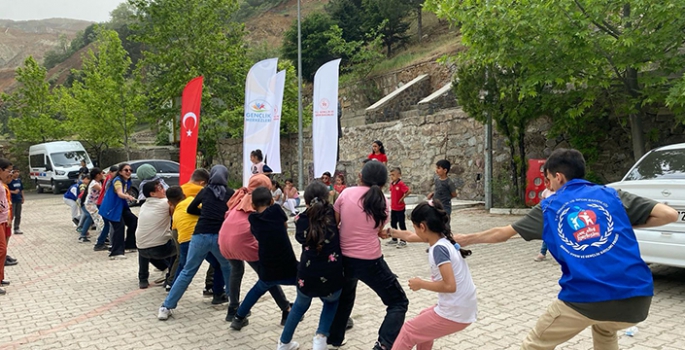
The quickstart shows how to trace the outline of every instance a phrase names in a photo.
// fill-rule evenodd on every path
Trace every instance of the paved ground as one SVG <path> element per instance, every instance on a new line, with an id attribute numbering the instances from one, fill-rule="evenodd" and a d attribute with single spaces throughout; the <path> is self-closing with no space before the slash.
<path id="1" fill-rule="evenodd" d="M 19 265 L 6 268 L 6 276 L 12 283 L 5 296 L 0 296 L 0 349 L 274 349 L 282 328 L 278 326 L 280 313 L 271 299 L 265 296 L 255 307 L 249 325 L 240 332 L 232 331 L 224 320 L 226 306 L 216 307 L 210 304 L 211 299 L 201 297 L 202 278 L 197 277 L 180 303 L 174 318 L 164 322 L 156 320 L 156 312 L 166 294 L 162 288 L 137 289 L 137 257 L 133 253 L 125 261 L 109 261 L 106 252 L 93 252 L 91 244 L 79 244 L 67 210 L 59 195 L 29 195 L 24 208 L 23 235 L 11 237 L 9 253 L 20 261 Z M 478 291 L 480 312 L 477 322 L 462 332 L 437 341 L 435 349 L 518 349 L 521 340 L 557 292 L 558 267 L 553 261 L 533 262 L 539 244 L 516 239 L 505 244 L 474 247 L 474 253 L 468 260 Z M 621 349 L 685 349 L 683 334 L 685 307 L 685 270 L 653 266 L 656 292 L 650 317 L 639 326 L 639 331 L 634 337 L 620 336 Z M 383 313 L 383 307 L 379 299 L 361 283 L 354 312 L 355 328 L 347 333 L 348 345 L 343 349 L 371 349 Z M 389 264 L 405 286 L 409 277 L 429 275 L 424 244 L 416 244 L 402 250 L 383 248 Z M 489 215 L 477 209 L 454 212 L 454 225 L 463 233 L 513 222 L 517 217 Z M 321 303 L 316 302 L 296 332 L 295 339 L 303 344 L 302 349 L 310 349 Z M 412 292 L 404 287 L 410 299 L 408 318 L 435 302 L 437 296 L 427 291 Z M 592 349 L 590 333 L 585 331 L 559 349 Z M 246 272 L 243 295 L 255 280 L 254 272 Z M 285 287 L 288 297 L 295 298 L 293 287 Z"/>

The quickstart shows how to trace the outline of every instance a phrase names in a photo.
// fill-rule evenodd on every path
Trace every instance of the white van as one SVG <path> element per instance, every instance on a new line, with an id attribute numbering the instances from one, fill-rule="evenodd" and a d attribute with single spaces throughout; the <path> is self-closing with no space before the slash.
<path id="1" fill-rule="evenodd" d="M 56 141 L 29 146 L 29 159 L 30 177 L 36 187 L 37 193 L 42 193 L 44 189 L 50 189 L 52 193 L 57 194 L 67 189 L 78 180 L 78 175 L 80 167 L 80 163 L 83 159 L 89 169 L 94 168 L 91 160 L 85 149 L 79 141 Z"/>

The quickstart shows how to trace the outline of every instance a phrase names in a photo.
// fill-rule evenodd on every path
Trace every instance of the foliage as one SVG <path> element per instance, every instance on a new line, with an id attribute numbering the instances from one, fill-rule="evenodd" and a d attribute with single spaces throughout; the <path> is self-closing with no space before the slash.
<path id="1" fill-rule="evenodd" d="M 250 17 L 254 16 L 260 12 L 264 12 L 269 10 L 285 2 L 287 0 L 243 0 L 240 4 L 239 9 L 235 13 L 233 17 L 236 21 L 243 22 Z"/>
<path id="2" fill-rule="evenodd" d="M 558 106 L 558 115 L 573 118 L 582 116 L 597 103 L 600 96 L 610 96 L 612 115 L 625 118 L 630 125 L 635 158 L 644 152 L 644 137 L 641 122 L 646 115 L 647 109 L 652 104 L 663 105 L 671 90 L 670 105 L 677 105 L 677 88 L 671 89 L 669 76 L 675 73 L 680 74 L 685 63 L 685 56 L 679 52 L 685 42 L 685 19 L 681 14 L 685 7 L 683 2 L 658 2 L 639 0 L 614 1 L 604 0 L 543 1 L 481 0 L 427 0 L 425 7 L 461 26 L 462 40 L 469 48 L 461 58 L 488 64 L 496 63 L 505 67 L 520 66 L 526 69 L 526 75 L 521 80 L 521 96 L 534 96 L 539 85 L 550 86 L 561 92 L 573 90 L 576 94 L 572 100 Z"/>
<path id="3" fill-rule="evenodd" d="M 342 37 L 345 41 L 352 42 L 365 40 L 366 36 L 365 29 L 362 25 L 365 20 L 365 14 L 362 5 L 362 0 L 331 0 L 325 7 L 326 12 L 337 26 L 342 30 Z"/>
<path id="4" fill-rule="evenodd" d="M 237 0 L 128 0 L 135 9 L 137 23 L 131 27 L 135 32 L 132 39 L 144 45 L 143 59 L 138 64 L 139 74 L 143 79 L 148 98 L 149 120 L 169 120 L 180 115 L 180 99 L 184 85 L 193 78 L 202 75 L 204 79 L 202 106 L 202 119 L 199 144 L 208 146 L 205 150 L 210 157 L 216 155 L 216 141 L 225 134 L 226 121 L 220 118 L 223 112 L 242 105 L 243 88 L 246 74 L 249 69 L 244 42 L 244 25 L 231 20 L 238 7 Z M 166 108 L 161 107 L 170 103 L 172 107 Z"/>
<path id="5" fill-rule="evenodd" d="M 382 43 L 382 36 L 378 35 L 374 32 L 368 35 L 375 38 L 367 42 L 363 41 L 346 41 L 343 37 L 341 28 L 334 24 L 329 30 L 324 33 L 328 40 L 327 45 L 335 56 L 342 57 L 341 68 L 341 72 L 352 74 L 355 78 L 360 79 L 365 77 L 370 73 L 377 63 L 383 60 L 383 54 L 381 53 Z"/>
<path id="6" fill-rule="evenodd" d="M 301 36 L 302 78 L 312 82 L 317 69 L 325 63 L 333 59 L 337 58 L 331 51 L 327 44 L 329 39 L 325 33 L 335 24 L 329 16 L 323 13 L 314 12 L 303 18 L 301 22 Z M 293 62 L 297 62 L 298 58 L 298 50 L 297 21 L 294 21 L 290 28 L 285 32 L 283 44 L 283 57 Z"/>
<path id="7" fill-rule="evenodd" d="M 95 38 L 95 30 L 96 24 L 92 24 L 82 31 L 78 32 L 76 36 L 68 46 L 66 36 L 60 36 L 60 46 L 54 50 L 47 51 L 44 57 L 43 66 L 48 70 L 63 62 L 77 52 L 92 42 Z"/>
<path id="8" fill-rule="evenodd" d="M 127 53 L 124 49 L 117 33 L 100 27 L 96 31 L 96 40 L 95 44 L 97 53 L 91 49 L 83 60 L 82 70 L 74 72 L 79 78 L 70 89 L 64 88 L 59 89 L 60 106 L 69 123 L 69 128 L 80 140 L 84 141 L 101 156 L 103 151 L 113 145 L 122 145 L 129 152 L 129 138 L 132 133 L 136 123 L 136 115 L 143 107 L 143 100 L 139 93 L 136 82 L 126 79 L 131 63 Z"/>
<path id="9" fill-rule="evenodd" d="M 36 62 L 31 55 L 24 62 L 24 66 L 17 69 L 15 78 L 20 85 L 9 95 L 3 94 L 1 98 L 7 105 L 7 109 L 14 115 L 9 121 L 9 128 L 18 141 L 36 143 L 61 139 L 68 134 L 61 121 L 61 117 L 57 114 L 55 97 L 50 90 L 46 78 L 47 70 Z"/>
<path id="10" fill-rule="evenodd" d="M 409 39 L 406 33 L 411 24 L 405 20 L 412 9 L 406 0 L 364 0 L 363 4 L 365 12 L 365 20 L 364 24 L 367 32 L 375 30 L 378 34 L 382 35 L 382 40 L 387 49 L 387 56 L 390 57 L 394 46 L 403 44 Z"/>
<path id="11" fill-rule="evenodd" d="M 492 118 L 493 123 L 499 133 L 505 137 L 510 150 L 511 158 L 510 170 L 515 192 L 521 200 L 525 200 L 526 173 L 525 132 L 530 122 L 538 118 L 548 110 L 554 95 L 543 86 L 538 86 L 534 94 L 521 96 L 521 82 L 528 72 L 519 66 L 506 67 L 478 62 L 462 62 L 457 71 L 456 80 L 454 84 L 457 99 L 463 107 L 464 111 L 478 121 L 485 123 L 488 115 Z"/>

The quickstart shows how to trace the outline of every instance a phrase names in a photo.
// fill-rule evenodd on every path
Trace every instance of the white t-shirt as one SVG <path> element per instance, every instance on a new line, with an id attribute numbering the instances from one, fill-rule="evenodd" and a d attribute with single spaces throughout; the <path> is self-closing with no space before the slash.
<path id="1" fill-rule="evenodd" d="M 136 244 L 138 249 L 145 249 L 164 245 L 172 238 L 170 229 L 171 219 L 169 211 L 169 206 L 166 198 L 162 199 L 161 198 L 149 197 L 141 207 L 138 219 L 138 223 L 136 231 Z"/>
<path id="2" fill-rule="evenodd" d="M 435 311 L 439 316 L 455 322 L 464 323 L 472 323 L 476 321 L 477 315 L 477 305 L 476 288 L 473 282 L 468 266 L 466 262 L 459 252 L 446 238 L 442 238 L 429 248 L 428 258 L 431 271 L 431 280 L 436 281 L 443 280 L 440 273 L 439 266 L 446 263 L 450 263 L 455 277 L 456 285 L 456 291 L 453 293 L 438 293 L 438 302 Z"/>
<path id="3" fill-rule="evenodd" d="M 283 205 L 284 200 L 284 196 L 282 191 L 280 190 L 282 189 L 277 188 L 274 192 L 272 189 L 271 193 L 275 204 Z M 277 201 L 276 197 L 279 196 L 280 196 Z"/>

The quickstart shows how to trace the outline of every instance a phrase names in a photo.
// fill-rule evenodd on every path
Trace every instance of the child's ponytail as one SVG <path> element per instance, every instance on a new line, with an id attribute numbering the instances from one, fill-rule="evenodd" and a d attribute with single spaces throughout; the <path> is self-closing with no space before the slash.
<path id="1" fill-rule="evenodd" d="M 411 214 L 411 219 L 413 223 L 417 225 L 424 222 L 430 231 L 440 233 L 453 245 L 457 243 L 453 239 L 449 223 L 449 217 L 442 204 L 439 200 L 435 199 L 418 204 Z M 464 258 L 472 254 L 471 250 L 459 248 L 460 255 Z"/>
<path id="2" fill-rule="evenodd" d="M 362 169 L 361 174 L 361 180 L 362 184 L 371 188 L 362 197 L 362 206 L 365 213 L 374 220 L 374 228 L 380 228 L 388 218 L 387 207 L 387 202 L 381 188 L 386 184 L 388 175 L 386 166 L 382 163 L 373 161 L 374 162 L 367 162 Z"/>
<path id="3" fill-rule="evenodd" d="M 328 228 L 335 225 L 332 213 L 333 209 L 332 205 L 328 201 L 328 187 L 319 181 L 314 181 L 306 187 L 304 195 L 305 202 L 309 207 L 306 212 L 309 220 L 309 227 L 305 242 L 309 247 L 317 250 L 317 252 L 321 252 Z"/>

